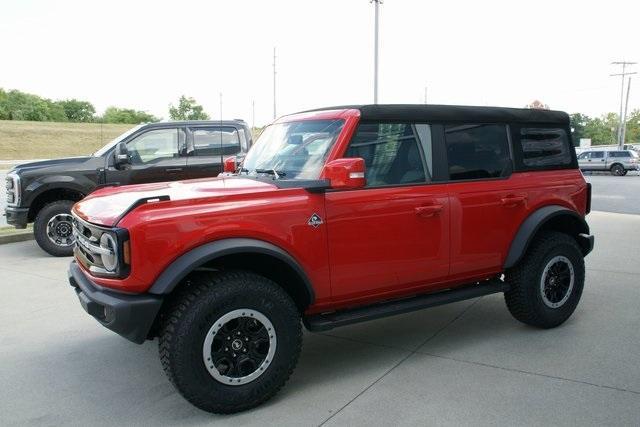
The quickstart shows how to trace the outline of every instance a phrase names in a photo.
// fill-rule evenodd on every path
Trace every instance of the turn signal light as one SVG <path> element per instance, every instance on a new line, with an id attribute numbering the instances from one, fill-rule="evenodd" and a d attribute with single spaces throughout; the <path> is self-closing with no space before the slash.
<path id="1" fill-rule="evenodd" d="M 130 241 L 128 240 L 124 242 L 123 247 L 123 260 L 125 265 L 130 265 Z"/>

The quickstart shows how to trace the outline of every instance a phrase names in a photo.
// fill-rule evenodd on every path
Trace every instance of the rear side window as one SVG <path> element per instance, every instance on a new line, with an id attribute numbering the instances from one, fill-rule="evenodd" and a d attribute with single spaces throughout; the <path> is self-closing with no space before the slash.
<path id="1" fill-rule="evenodd" d="M 567 131 L 564 127 L 555 125 L 535 124 L 510 124 L 513 147 L 513 152 L 516 169 L 520 171 L 535 170 L 545 170 L 577 168 L 576 153 Z"/>
<path id="2" fill-rule="evenodd" d="M 631 156 L 630 152 L 624 151 L 613 151 L 609 152 L 609 157 L 616 158 L 630 158 Z"/>
<path id="3" fill-rule="evenodd" d="M 506 127 L 502 125 L 490 124 L 463 124 L 459 125 L 445 125 L 445 136 L 450 180 L 482 179 L 495 178 L 507 175 L 510 170 L 511 161 Z"/>
<path id="4" fill-rule="evenodd" d="M 558 128 L 526 128 L 524 127 L 520 129 L 520 144 L 522 151 L 522 161 L 524 166 L 531 168 L 561 166 L 569 165 L 573 162 L 569 150 L 571 149 L 567 135 L 564 129 Z"/>

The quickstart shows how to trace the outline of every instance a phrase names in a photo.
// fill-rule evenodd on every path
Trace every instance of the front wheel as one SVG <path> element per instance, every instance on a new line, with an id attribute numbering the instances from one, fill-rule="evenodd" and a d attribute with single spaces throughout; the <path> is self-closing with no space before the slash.
<path id="1" fill-rule="evenodd" d="M 302 337 L 300 313 L 290 296 L 280 287 L 270 280 L 250 272 L 240 271 L 200 272 L 192 274 L 163 314 L 163 324 L 160 331 L 159 346 L 160 357 L 166 374 L 181 395 L 198 408 L 215 413 L 234 413 L 257 406 L 276 394 L 290 376 L 297 362 L 301 348 Z"/>
<path id="2" fill-rule="evenodd" d="M 574 311 L 581 297 L 584 284 L 585 270 L 583 254 L 575 239 L 566 234 L 555 232 L 544 232 L 533 243 L 519 264 L 506 272 L 506 280 L 510 286 L 509 291 L 505 292 L 505 301 L 510 312 L 518 320 L 526 324 L 543 328 L 550 328 L 558 326 L 567 320 Z"/>
<path id="3" fill-rule="evenodd" d="M 62 200 L 45 205 L 38 213 L 34 222 L 34 236 L 39 246 L 45 251 L 51 255 L 60 257 L 67 256 L 71 256 L 73 252 L 74 239 L 72 231 L 72 225 L 71 208 L 75 202 L 67 200 Z"/>

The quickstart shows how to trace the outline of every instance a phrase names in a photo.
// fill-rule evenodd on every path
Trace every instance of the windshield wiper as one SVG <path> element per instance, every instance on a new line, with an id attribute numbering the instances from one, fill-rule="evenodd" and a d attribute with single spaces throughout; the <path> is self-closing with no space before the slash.
<path id="1" fill-rule="evenodd" d="M 255 169 L 256 174 L 257 173 L 266 173 L 274 176 L 275 179 L 279 179 L 282 176 L 286 176 L 286 173 L 283 171 L 278 171 L 274 169 Z"/>

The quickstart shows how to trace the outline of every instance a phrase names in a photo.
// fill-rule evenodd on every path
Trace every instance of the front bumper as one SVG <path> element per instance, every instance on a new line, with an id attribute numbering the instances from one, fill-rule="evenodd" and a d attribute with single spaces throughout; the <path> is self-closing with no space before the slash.
<path id="1" fill-rule="evenodd" d="M 68 273 L 69 283 L 75 289 L 83 309 L 105 327 L 134 342 L 140 344 L 144 342 L 147 337 L 162 304 L 162 299 L 156 296 L 123 294 L 103 288 L 91 281 L 74 260 L 70 265 Z"/>
<path id="2" fill-rule="evenodd" d="M 28 216 L 29 208 L 9 207 L 8 205 L 5 209 L 5 214 L 7 223 L 17 228 L 26 228 L 28 221 Z"/>

